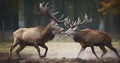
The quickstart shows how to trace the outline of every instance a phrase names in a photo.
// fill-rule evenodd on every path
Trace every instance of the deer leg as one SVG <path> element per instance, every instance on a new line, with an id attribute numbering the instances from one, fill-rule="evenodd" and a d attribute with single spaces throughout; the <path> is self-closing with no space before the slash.
<path id="1" fill-rule="evenodd" d="M 39 56 L 39 58 L 41 58 L 40 49 L 37 43 L 34 43 L 34 47 L 37 49 Z"/>
<path id="2" fill-rule="evenodd" d="M 100 48 L 103 52 L 103 54 L 101 55 L 101 59 L 107 52 L 107 51 L 104 46 L 100 46 Z"/>
<path id="3" fill-rule="evenodd" d="M 116 49 L 111 45 L 107 45 L 107 48 L 108 46 L 111 50 L 115 52 L 119 59 L 120 57 Z"/>
<path id="4" fill-rule="evenodd" d="M 45 54 L 41 57 L 46 57 L 47 51 L 48 51 L 48 47 L 44 44 L 43 44 L 40 46 L 46 49 L 45 52 Z"/>
<path id="5" fill-rule="evenodd" d="M 97 58 L 99 58 L 96 54 L 94 50 L 94 46 L 91 46 L 92 52 Z"/>
<path id="6" fill-rule="evenodd" d="M 20 43 L 17 42 L 11 46 L 8 58 L 11 58 L 12 54 L 12 50 Z"/>
<path id="7" fill-rule="evenodd" d="M 87 47 L 82 47 L 80 50 L 78 55 L 77 58 L 79 58 L 79 56 L 86 48 Z"/>
<path id="8" fill-rule="evenodd" d="M 22 45 L 21 45 L 17 48 L 16 53 L 19 58 L 21 58 L 20 53 L 20 51 L 24 49 L 26 47 Z"/>

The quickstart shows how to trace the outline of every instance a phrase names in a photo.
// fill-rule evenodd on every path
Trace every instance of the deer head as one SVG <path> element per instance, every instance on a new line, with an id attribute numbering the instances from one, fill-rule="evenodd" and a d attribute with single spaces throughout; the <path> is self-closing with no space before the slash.
<path id="1" fill-rule="evenodd" d="M 91 22 L 92 20 L 92 18 L 88 19 L 88 17 L 86 13 L 85 14 L 83 21 L 82 21 L 79 16 L 78 18 L 79 19 L 73 22 L 73 20 L 71 24 L 71 19 L 70 21 L 69 17 L 65 18 L 65 20 L 64 24 L 68 29 L 65 33 L 66 35 L 70 35 L 74 34 L 78 31 L 80 30 L 78 29 L 80 25 Z"/>
<path id="2" fill-rule="evenodd" d="M 41 4 L 40 2 L 40 14 L 46 16 L 50 18 L 51 20 L 49 24 L 49 26 L 53 29 L 57 31 L 63 31 L 64 29 L 58 26 L 59 24 L 60 23 L 65 21 L 61 19 L 63 19 L 63 14 L 59 19 L 55 18 L 55 15 L 59 14 L 58 13 L 58 11 L 55 12 L 55 9 L 53 7 L 55 6 L 48 4 L 50 3 L 45 4 L 43 1 Z"/>

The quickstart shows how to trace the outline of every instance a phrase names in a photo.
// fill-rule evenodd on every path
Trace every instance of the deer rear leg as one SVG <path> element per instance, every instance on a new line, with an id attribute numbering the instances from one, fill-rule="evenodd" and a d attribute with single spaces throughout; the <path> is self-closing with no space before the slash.
<path id="1" fill-rule="evenodd" d="M 94 46 L 91 46 L 92 53 L 99 59 L 99 58 L 96 54 L 94 50 Z"/>
<path id="2" fill-rule="evenodd" d="M 101 45 L 100 48 L 103 52 L 103 55 L 102 53 L 101 58 L 107 53 L 107 50 L 104 48 L 106 47 Z"/>
<path id="3" fill-rule="evenodd" d="M 120 57 L 116 49 L 111 45 L 107 45 L 107 48 L 108 46 L 111 50 L 115 52 L 119 59 Z"/>
<path id="4" fill-rule="evenodd" d="M 82 47 L 80 50 L 78 55 L 77 58 L 79 58 L 79 56 L 86 48 L 87 47 Z"/>
<path id="5" fill-rule="evenodd" d="M 34 46 L 37 50 L 39 55 L 39 58 L 41 58 L 40 49 L 37 43 L 35 41 Z"/>
<path id="6" fill-rule="evenodd" d="M 48 51 L 48 47 L 44 44 L 42 44 L 41 47 L 45 48 L 45 54 L 41 57 L 46 57 L 47 51 Z"/>
<path id="7" fill-rule="evenodd" d="M 20 51 L 24 49 L 26 47 L 22 45 L 21 45 L 17 48 L 16 53 L 19 59 L 20 57 L 21 59 L 20 52 Z"/>

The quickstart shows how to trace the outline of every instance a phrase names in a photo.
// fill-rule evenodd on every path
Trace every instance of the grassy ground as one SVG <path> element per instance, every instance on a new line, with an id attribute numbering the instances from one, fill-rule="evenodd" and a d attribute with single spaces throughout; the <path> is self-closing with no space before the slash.
<path id="1" fill-rule="evenodd" d="M 79 51 L 81 47 L 79 43 L 67 41 L 58 41 L 52 40 L 54 41 L 51 41 L 45 44 L 48 46 L 49 50 L 48 49 L 48 54 L 56 54 L 67 53 L 65 54 L 70 53 L 71 53 L 71 56 L 73 52 L 75 55 L 79 52 Z M 4 53 L 9 52 L 11 45 L 13 42 L 12 41 L 9 41 L 5 42 L 0 42 L 0 52 L 6 52 Z M 23 49 L 21 53 L 30 53 L 37 54 L 37 52 L 35 48 L 31 46 L 27 46 L 24 50 Z M 112 43 L 115 48 L 117 48 L 118 51 L 120 51 L 120 41 L 118 40 L 116 40 L 113 42 Z M 45 50 L 44 49 L 40 47 L 41 48 L 41 52 L 43 55 Z M 100 51 L 102 51 L 98 48 L 100 47 L 95 47 L 95 50 Z M 92 50 L 88 47 L 85 51 L 90 51 Z M 15 51 L 18 46 L 14 49 L 13 53 Z M 106 46 L 107 50 L 109 50 L 111 49 L 108 49 Z M 31 51 L 33 52 L 30 52 Z"/>
<path id="2" fill-rule="evenodd" d="M 81 47 L 80 48 L 80 44 L 72 41 L 64 41 L 60 40 L 58 41 L 54 40 L 52 41 L 51 41 L 45 44 L 48 46 L 48 49 L 49 47 L 47 57 L 43 59 L 39 59 L 38 56 L 38 54 L 35 48 L 33 47 L 27 46 L 29 47 L 27 47 L 23 50 L 21 52 L 22 57 L 26 58 L 28 58 L 24 60 L 26 61 L 22 63 L 27 63 L 27 61 L 31 61 L 32 58 L 33 62 L 34 63 L 34 62 L 36 63 L 37 60 L 38 63 L 42 63 L 40 62 L 43 61 L 43 63 L 81 63 L 79 62 L 84 63 L 89 63 L 89 60 L 92 63 L 110 63 L 111 60 L 111 63 L 118 63 L 120 62 L 120 60 L 116 60 L 117 58 L 118 57 L 114 54 L 115 53 L 106 47 L 108 51 L 106 55 L 105 54 L 104 59 L 107 59 L 103 61 L 103 60 L 102 58 L 102 61 L 98 60 L 96 60 L 96 58 L 91 51 L 91 49 L 89 47 L 78 57 L 82 59 L 75 60 L 77 59 L 75 59 Z M 0 59 L 4 58 L 7 58 L 9 50 L 10 50 L 10 47 L 12 43 L 12 41 L 9 41 L 5 42 L 0 42 L 0 57 L 1 57 Z M 120 41 L 118 40 L 114 40 L 112 43 L 115 48 L 119 51 L 119 55 L 120 53 Z M 19 63 L 19 62 L 21 63 L 21 61 L 17 62 L 16 59 L 17 56 L 16 56 L 14 52 L 15 52 L 15 51 L 18 46 L 14 49 L 13 54 L 13 56 L 11 57 L 15 58 L 11 60 L 10 59 L 11 63 Z M 99 56 L 103 53 L 102 52 L 99 48 L 100 47 L 95 47 L 95 50 L 98 56 Z M 44 49 L 40 47 L 41 51 L 42 56 L 43 55 L 45 51 Z M 3 63 L 5 62 L 1 62 L 1 59 L 0 62 L 1 63 Z M 108 62 L 103 62 L 106 61 Z M 38 59 L 35 59 L 36 58 Z M 112 61 L 113 59 L 113 62 Z M 98 61 L 100 62 L 97 62 Z"/>

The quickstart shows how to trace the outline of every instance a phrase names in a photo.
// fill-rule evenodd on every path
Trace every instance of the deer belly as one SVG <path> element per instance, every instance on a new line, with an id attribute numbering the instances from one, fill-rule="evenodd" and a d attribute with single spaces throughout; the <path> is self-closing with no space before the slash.
<path id="1" fill-rule="evenodd" d="M 98 46 L 102 44 L 102 42 L 92 42 L 92 45 Z"/>
<path id="2" fill-rule="evenodd" d="M 102 44 L 103 42 L 99 40 L 92 40 L 86 43 L 90 43 L 88 44 L 93 45 L 98 46 Z"/>

